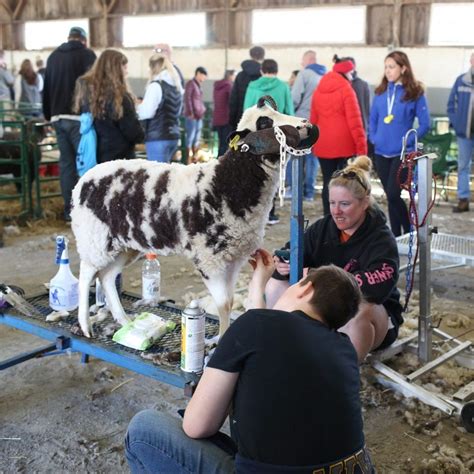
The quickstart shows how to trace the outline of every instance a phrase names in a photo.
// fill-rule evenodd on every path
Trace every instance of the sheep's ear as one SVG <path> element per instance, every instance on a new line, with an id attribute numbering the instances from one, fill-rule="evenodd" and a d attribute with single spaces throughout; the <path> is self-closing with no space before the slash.
<path id="1" fill-rule="evenodd" d="M 257 103 L 257 108 L 263 108 L 265 105 L 269 105 L 273 110 L 278 111 L 278 108 L 276 103 L 273 97 L 269 95 L 265 95 L 265 96 L 260 97 Z"/>
<path id="2" fill-rule="evenodd" d="M 250 129 L 245 129 L 241 131 L 236 131 L 232 132 L 228 135 L 227 140 L 230 149 L 237 149 L 237 144 L 245 137 L 250 133 Z"/>

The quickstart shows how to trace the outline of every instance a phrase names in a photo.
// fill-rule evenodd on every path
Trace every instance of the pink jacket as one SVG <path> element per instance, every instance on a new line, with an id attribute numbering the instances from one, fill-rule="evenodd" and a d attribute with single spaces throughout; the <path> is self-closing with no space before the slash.
<path id="1" fill-rule="evenodd" d="M 186 118 L 200 119 L 203 117 L 206 110 L 203 100 L 203 95 L 201 87 L 199 83 L 194 78 L 186 83 L 184 97 L 184 114 Z"/>

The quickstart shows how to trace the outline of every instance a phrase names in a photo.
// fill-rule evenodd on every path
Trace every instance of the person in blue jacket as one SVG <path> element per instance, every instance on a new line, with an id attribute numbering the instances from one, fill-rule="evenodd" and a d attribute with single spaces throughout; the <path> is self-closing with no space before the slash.
<path id="1" fill-rule="evenodd" d="M 370 113 L 369 134 L 369 140 L 374 146 L 374 157 L 375 167 L 387 196 L 390 225 L 395 236 L 409 232 L 410 225 L 407 207 L 401 196 L 401 191 L 397 177 L 400 164 L 400 155 L 402 148 L 402 140 L 408 130 L 413 129 L 414 119 L 418 118 L 418 139 L 422 138 L 428 131 L 430 126 L 430 118 L 427 102 L 422 84 L 415 79 L 411 65 L 406 54 L 400 51 L 393 51 L 385 57 L 385 74 L 380 84 L 375 90 L 375 95 Z M 407 151 L 414 151 L 414 134 L 410 134 Z M 401 179 L 405 178 L 402 173 Z"/>
<path id="2" fill-rule="evenodd" d="M 474 54 L 473 52 L 470 59 L 471 69 L 457 78 L 452 88 L 448 101 L 447 111 L 451 124 L 456 132 L 459 153 L 458 158 L 458 180 L 457 191 L 459 202 L 453 209 L 453 213 L 465 212 L 469 210 L 470 191 L 469 178 L 471 167 L 474 148 Z"/>

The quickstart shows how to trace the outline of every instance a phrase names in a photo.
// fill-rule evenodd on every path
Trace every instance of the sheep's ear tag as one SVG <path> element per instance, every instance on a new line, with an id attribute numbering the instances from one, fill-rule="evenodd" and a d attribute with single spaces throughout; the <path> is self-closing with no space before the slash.
<path id="1" fill-rule="evenodd" d="M 234 150 L 237 151 L 238 147 L 237 143 L 238 143 L 240 139 L 240 135 L 235 135 L 229 143 L 229 148 Z"/>

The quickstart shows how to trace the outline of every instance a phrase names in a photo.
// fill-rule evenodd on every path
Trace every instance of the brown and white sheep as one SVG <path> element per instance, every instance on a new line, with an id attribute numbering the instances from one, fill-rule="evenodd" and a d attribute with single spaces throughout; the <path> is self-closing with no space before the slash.
<path id="1" fill-rule="evenodd" d="M 195 165 L 165 164 L 142 160 L 119 160 L 99 164 L 84 175 L 73 190 L 72 226 L 81 260 L 79 286 L 79 322 L 84 334 L 90 338 L 91 328 L 89 317 L 89 286 L 97 274 L 101 281 L 114 320 L 122 324 L 129 320 L 123 309 L 114 284 L 117 275 L 123 267 L 150 251 L 160 255 L 179 254 L 191 259 L 216 303 L 220 319 L 220 336 L 228 328 L 235 284 L 239 271 L 250 255 L 262 244 L 266 222 L 278 184 L 280 155 L 280 143 L 276 140 L 274 126 L 284 133 L 288 145 L 298 148 L 309 148 L 317 140 L 318 132 L 307 120 L 278 113 L 272 98 L 264 97 L 253 107 L 244 112 L 230 149 L 217 160 Z"/>

